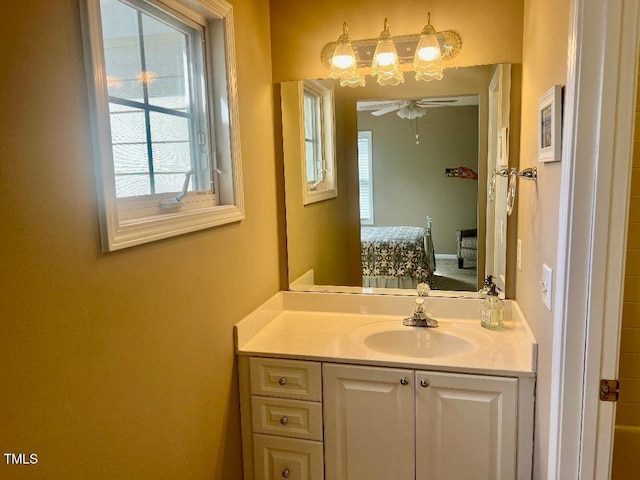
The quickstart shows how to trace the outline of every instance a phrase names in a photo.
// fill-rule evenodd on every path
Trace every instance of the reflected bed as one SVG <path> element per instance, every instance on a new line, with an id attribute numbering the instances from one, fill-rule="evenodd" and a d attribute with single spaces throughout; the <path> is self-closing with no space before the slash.
<path id="1" fill-rule="evenodd" d="M 386 288 L 398 288 L 415 289 L 418 283 L 427 283 L 431 285 L 435 268 L 435 257 L 430 228 L 410 226 L 393 226 L 391 227 L 361 227 L 361 234 L 362 278 L 363 287 Z"/>

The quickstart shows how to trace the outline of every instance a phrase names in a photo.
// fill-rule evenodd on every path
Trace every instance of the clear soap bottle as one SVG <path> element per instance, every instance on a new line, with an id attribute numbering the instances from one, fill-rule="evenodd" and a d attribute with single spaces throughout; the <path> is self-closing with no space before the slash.
<path id="1" fill-rule="evenodd" d="M 487 297 L 483 300 L 481 316 L 481 326 L 491 330 L 500 330 L 504 329 L 504 302 L 499 298 L 496 286 L 492 284 L 487 293 Z"/>

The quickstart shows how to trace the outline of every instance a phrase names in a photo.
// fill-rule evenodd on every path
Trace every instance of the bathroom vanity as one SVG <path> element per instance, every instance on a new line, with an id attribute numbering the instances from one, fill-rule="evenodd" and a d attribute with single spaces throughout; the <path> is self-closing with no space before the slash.
<path id="1" fill-rule="evenodd" d="M 532 466 L 534 393 L 537 344 L 516 303 L 507 300 L 505 310 L 506 330 L 495 332 L 480 328 L 480 299 L 428 297 L 425 309 L 441 323 L 437 328 L 403 327 L 402 319 L 412 314 L 412 297 L 282 291 L 236 325 L 235 330 L 239 366 L 245 479 L 387 480 L 392 479 L 530 479 Z"/>

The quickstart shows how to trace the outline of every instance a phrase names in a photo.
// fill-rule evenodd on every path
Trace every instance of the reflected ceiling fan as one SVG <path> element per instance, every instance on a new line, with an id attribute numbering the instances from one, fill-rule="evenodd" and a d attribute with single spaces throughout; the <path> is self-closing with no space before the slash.
<path id="1" fill-rule="evenodd" d="M 459 100 L 455 98 L 445 98 L 441 99 L 400 100 L 369 102 L 358 102 L 358 111 L 372 111 L 372 115 L 377 116 L 381 116 L 394 111 L 400 117 L 406 119 L 413 119 L 421 117 L 426 113 L 424 109 L 435 107 L 448 106 L 459 103 Z"/>

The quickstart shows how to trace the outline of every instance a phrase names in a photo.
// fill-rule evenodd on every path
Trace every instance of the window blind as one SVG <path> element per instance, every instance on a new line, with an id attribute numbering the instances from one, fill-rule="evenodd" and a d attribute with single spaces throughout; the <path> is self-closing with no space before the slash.
<path id="1" fill-rule="evenodd" d="M 360 219 L 363 224 L 373 224 L 373 194 L 372 161 L 372 131 L 360 131 L 358 134 L 358 161 L 359 183 L 359 193 Z"/>

